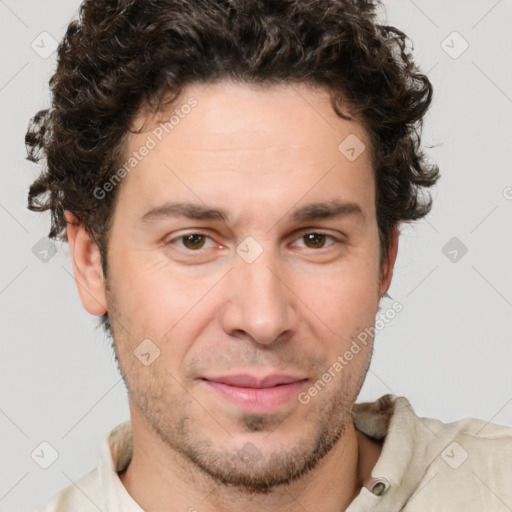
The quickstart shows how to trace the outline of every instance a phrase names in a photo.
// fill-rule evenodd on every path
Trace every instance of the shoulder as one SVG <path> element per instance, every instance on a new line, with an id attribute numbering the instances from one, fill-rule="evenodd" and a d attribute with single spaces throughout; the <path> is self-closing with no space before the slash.
<path id="1" fill-rule="evenodd" d="M 462 509 L 466 511 L 495 510 L 511 510 L 512 500 L 512 428 L 495 424 L 472 418 L 466 418 L 455 422 L 445 423 L 437 419 L 416 417 L 413 422 L 416 440 L 413 452 L 415 457 L 423 458 L 423 469 L 421 477 L 403 510 L 422 510 L 422 506 L 434 503 L 441 504 L 449 510 Z"/>
<path id="2" fill-rule="evenodd" d="M 415 426 L 416 433 L 420 439 L 419 445 L 422 449 L 427 444 L 434 449 L 431 453 L 437 457 L 432 462 L 442 462 L 453 470 L 461 468 L 468 462 L 467 467 L 475 470 L 490 471 L 494 468 L 499 468 L 502 472 L 508 468 L 510 478 L 512 474 L 512 428 L 473 418 L 467 418 L 452 422 L 446 423 L 436 419 L 416 417 Z"/>
<path id="3" fill-rule="evenodd" d="M 372 471 L 372 481 L 380 481 L 384 488 L 375 496 L 370 486 L 363 490 L 351 510 L 372 510 L 376 511 L 401 510 L 405 512 L 415 512 L 435 510 L 464 510 L 464 512 L 512 510 L 512 428 L 470 418 L 448 423 L 433 418 L 419 417 L 406 398 L 387 395 L 375 402 L 359 404 L 353 411 L 354 423 L 366 435 L 382 441 L 382 452 Z"/>
<path id="4" fill-rule="evenodd" d="M 95 469 L 77 481 L 72 483 L 53 497 L 46 505 L 39 510 L 39 512 L 67 512 L 71 511 L 76 512 L 96 512 L 105 510 L 98 474 L 98 470 Z"/>
<path id="5" fill-rule="evenodd" d="M 501 488 L 512 488 L 509 483 L 512 479 L 512 428 L 495 424 L 472 418 L 467 418 L 454 422 L 445 424 L 435 420 L 430 420 L 432 426 L 440 425 L 436 431 L 440 441 L 442 449 L 432 464 L 441 468 L 448 468 L 447 474 L 455 476 L 459 479 L 464 476 L 466 482 L 480 480 Z"/>

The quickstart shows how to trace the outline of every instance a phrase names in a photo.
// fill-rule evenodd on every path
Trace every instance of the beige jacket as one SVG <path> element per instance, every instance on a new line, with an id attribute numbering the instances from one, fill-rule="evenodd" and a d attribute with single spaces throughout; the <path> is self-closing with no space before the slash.
<path id="1" fill-rule="evenodd" d="M 385 396 L 372 404 L 355 404 L 353 411 L 354 427 L 371 437 L 385 439 L 380 457 L 372 472 L 372 477 L 346 510 L 350 512 L 392 512 L 396 511 L 413 512 L 437 511 L 442 512 L 502 512 L 512 512 L 512 428 L 491 424 L 477 419 L 467 419 L 447 424 L 437 420 L 417 417 L 406 397 Z M 141 512 L 142 510 L 130 496 L 117 475 L 130 462 L 132 451 L 131 424 L 128 420 L 113 429 L 103 441 L 101 461 L 98 468 L 59 493 L 40 512 Z"/>

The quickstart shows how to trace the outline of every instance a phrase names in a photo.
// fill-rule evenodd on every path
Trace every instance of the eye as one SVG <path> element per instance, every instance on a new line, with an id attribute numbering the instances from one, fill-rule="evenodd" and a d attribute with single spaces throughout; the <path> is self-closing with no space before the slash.
<path id="1" fill-rule="evenodd" d="M 321 249 L 330 246 L 334 243 L 340 241 L 334 237 L 325 233 L 317 232 L 312 232 L 302 235 L 298 240 L 303 240 L 307 248 L 314 249 Z M 334 242 L 326 246 L 326 240 L 330 239 Z"/>
<path id="2" fill-rule="evenodd" d="M 179 246 L 192 251 L 196 251 L 204 248 L 208 240 L 212 242 L 211 238 L 206 235 L 199 233 L 191 233 L 189 234 L 182 235 L 171 240 L 167 243 L 171 244 L 175 243 Z M 177 242 L 182 241 L 182 244 Z"/>

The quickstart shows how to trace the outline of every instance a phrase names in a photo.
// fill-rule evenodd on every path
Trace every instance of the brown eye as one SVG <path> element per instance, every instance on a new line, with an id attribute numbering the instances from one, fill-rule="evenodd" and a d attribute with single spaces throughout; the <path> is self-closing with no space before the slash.
<path id="1" fill-rule="evenodd" d="M 305 235 L 303 238 L 305 242 L 306 245 L 310 248 L 322 248 L 324 245 L 328 236 L 324 234 L 320 233 L 312 233 Z"/>
<path id="2" fill-rule="evenodd" d="M 190 234 L 192 235 L 187 235 L 180 237 L 183 241 L 183 245 L 187 248 L 192 250 L 196 249 L 200 249 L 204 246 L 205 242 L 205 235 L 197 234 Z"/>

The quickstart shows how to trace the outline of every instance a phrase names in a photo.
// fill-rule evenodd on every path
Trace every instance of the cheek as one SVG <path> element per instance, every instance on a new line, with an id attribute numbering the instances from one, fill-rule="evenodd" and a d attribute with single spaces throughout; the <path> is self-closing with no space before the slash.
<path id="1" fill-rule="evenodd" d="M 118 317 L 133 341 L 128 342 L 126 335 L 118 330 L 120 336 L 133 347 L 137 345 L 144 339 L 149 338 L 163 351 L 171 350 L 174 357 L 179 358 L 181 352 L 186 352 L 188 345 L 187 339 L 192 341 L 201 328 L 200 319 L 205 317 L 204 308 L 207 301 L 201 301 L 213 284 L 201 279 L 195 279 L 170 269 L 167 261 L 159 260 L 150 261 L 142 256 L 126 254 L 125 258 L 111 272 L 111 304 L 115 304 Z"/>
<path id="2" fill-rule="evenodd" d="M 342 332 L 358 324 L 365 326 L 374 320 L 378 307 L 379 275 L 378 265 L 371 261 L 359 259 L 357 263 L 342 265 L 326 274 L 322 273 L 311 276 L 303 277 L 296 287 L 300 290 L 309 290 L 308 294 L 302 293 L 303 300 L 319 318 L 323 320 L 335 333 Z"/>
<path id="3" fill-rule="evenodd" d="M 139 318 L 142 316 L 151 318 L 153 322 L 169 314 L 172 314 L 173 310 L 171 306 L 179 304 L 183 289 L 183 284 L 176 277 L 172 278 L 166 271 L 163 264 L 149 260 L 138 253 L 132 254 L 127 252 L 112 271 L 112 280 L 115 285 L 116 302 L 120 305 L 124 313 L 131 319 Z"/>

